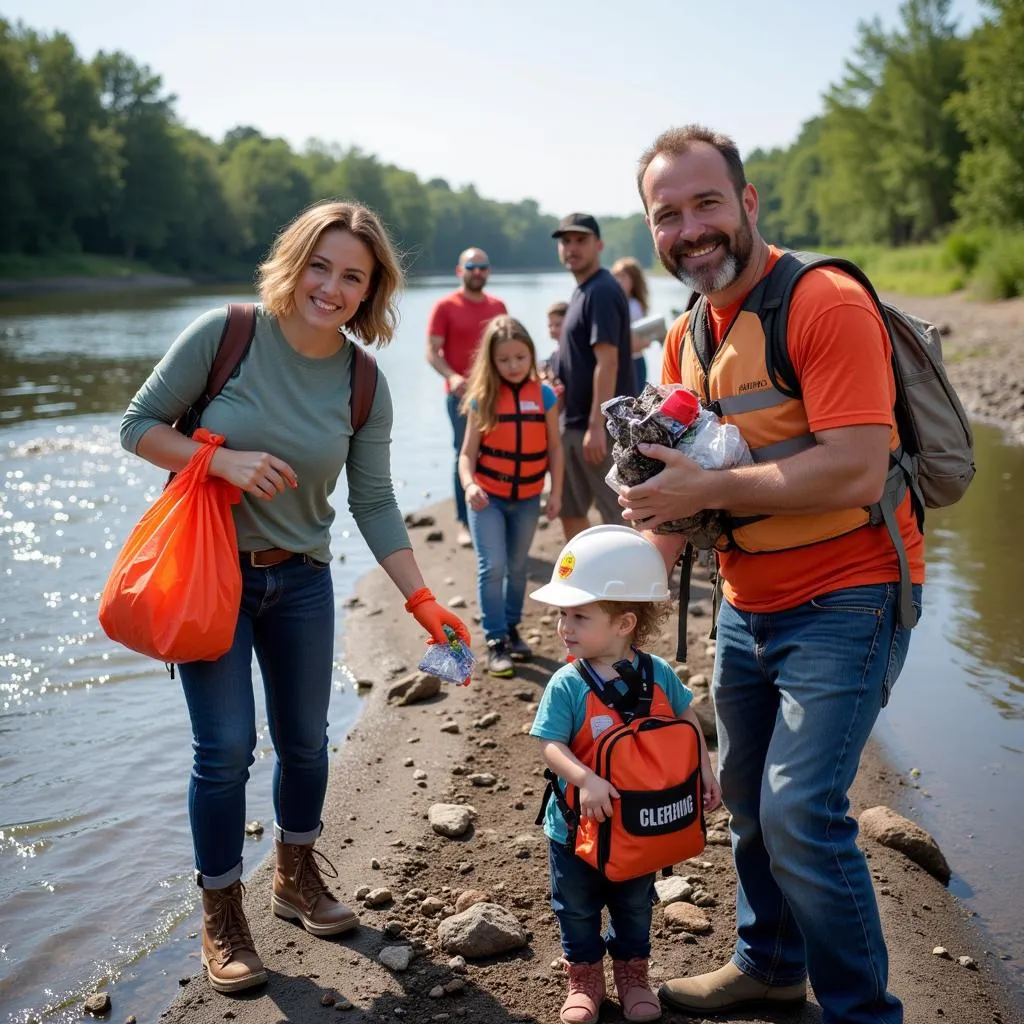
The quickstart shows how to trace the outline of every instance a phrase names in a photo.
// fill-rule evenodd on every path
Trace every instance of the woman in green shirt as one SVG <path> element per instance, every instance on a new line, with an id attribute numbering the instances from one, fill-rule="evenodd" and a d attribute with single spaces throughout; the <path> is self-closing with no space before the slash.
<path id="1" fill-rule="evenodd" d="M 448 623 L 469 643 L 465 624 L 436 601 L 420 575 L 395 497 L 389 468 L 393 407 L 385 378 L 379 373 L 369 417 L 356 433 L 351 424 L 350 375 L 354 338 L 382 347 L 393 339 L 402 269 L 375 213 L 356 203 L 324 202 L 308 208 L 279 235 L 261 271 L 254 340 L 233 376 L 202 413 L 202 425 L 227 439 L 211 460 L 210 472 L 242 489 L 242 502 L 233 506 L 244 588 L 233 647 L 217 661 L 181 664 L 179 670 L 193 728 L 194 764 L 188 791 L 198 884 L 203 888 L 202 958 L 214 989 L 233 993 L 267 981 L 242 909 L 241 885 L 246 783 L 256 741 L 251 662 L 254 650 L 263 676 L 270 733 L 277 757 L 273 785 L 277 863 L 272 907 L 278 915 L 299 920 L 313 935 L 333 935 L 357 925 L 357 915 L 330 894 L 313 856 L 327 783 L 327 713 L 333 668 L 335 611 L 330 569 L 329 530 L 335 514 L 329 500 L 343 466 L 347 471 L 349 508 L 372 553 L 406 599 L 406 608 L 438 643 Z M 175 472 L 185 467 L 198 444 L 170 426 L 202 395 L 225 325 L 225 308 L 203 314 L 178 337 L 131 402 L 121 425 L 122 445 L 153 464 Z"/>

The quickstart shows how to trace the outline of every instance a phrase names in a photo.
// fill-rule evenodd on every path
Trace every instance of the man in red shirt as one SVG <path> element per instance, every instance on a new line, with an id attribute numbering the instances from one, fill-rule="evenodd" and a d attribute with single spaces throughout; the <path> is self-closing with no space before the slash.
<path id="1" fill-rule="evenodd" d="M 453 432 L 454 452 L 454 491 L 459 529 L 456 541 L 463 547 L 471 546 L 465 497 L 458 478 L 458 459 L 466 428 L 466 418 L 458 409 L 465 390 L 467 377 L 486 323 L 498 315 L 508 313 L 505 304 L 499 299 L 484 293 L 490 270 L 489 258 L 481 248 L 468 248 L 460 255 L 456 271 L 462 286 L 435 302 L 429 319 L 426 360 L 445 380 L 448 413 Z"/>

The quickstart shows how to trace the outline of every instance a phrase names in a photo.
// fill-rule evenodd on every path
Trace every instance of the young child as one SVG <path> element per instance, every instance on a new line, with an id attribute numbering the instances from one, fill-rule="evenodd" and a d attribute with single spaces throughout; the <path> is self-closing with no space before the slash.
<path id="1" fill-rule="evenodd" d="M 550 680 L 542 696 L 530 734 L 540 739 L 542 754 L 549 768 L 562 780 L 579 788 L 580 816 L 599 822 L 612 815 L 612 803 L 620 794 L 573 752 L 586 747 L 593 751 L 593 739 L 622 720 L 609 708 L 588 719 L 588 687 L 575 662 L 583 660 L 602 685 L 624 693 L 626 689 L 613 664 L 628 657 L 636 668 L 640 663 L 638 647 L 655 636 L 668 611 L 668 585 L 665 564 L 657 549 L 639 533 L 625 526 L 603 525 L 582 531 L 562 549 L 550 582 L 530 596 L 559 609 L 557 630 L 573 662 L 559 669 Z M 661 1016 L 660 1004 L 647 979 L 655 874 L 651 874 L 615 883 L 566 848 L 567 826 L 555 800 L 548 800 L 543 827 L 550 842 L 549 859 L 552 906 L 559 923 L 569 988 L 559 1019 L 566 1024 L 590 1024 L 596 1020 L 606 991 L 603 960 L 606 949 L 612 955 L 615 986 L 626 1021 L 651 1021 Z M 689 706 L 693 696 L 663 659 L 652 655 L 655 706 L 693 723 L 699 736 L 703 808 L 707 812 L 720 804 L 721 794 L 697 718 Z M 600 934 L 603 908 L 610 912 L 607 934 Z"/>
<path id="2" fill-rule="evenodd" d="M 461 410 L 469 418 L 459 461 L 459 479 L 465 491 L 470 529 L 478 559 L 478 595 L 488 652 L 488 672 L 496 677 L 514 676 L 513 658 L 525 661 L 532 653 L 518 631 L 525 597 L 528 553 L 540 514 L 541 492 L 548 473 L 552 482 L 544 514 L 551 520 L 559 514 L 562 493 L 563 457 L 554 390 L 538 379 L 534 343 L 521 323 L 505 314 L 488 322 L 470 372 Z"/>
<path id="3" fill-rule="evenodd" d="M 560 341 L 563 323 L 568 310 L 568 302 L 560 301 L 552 304 L 547 311 L 547 326 L 549 339 L 554 342 L 555 349 L 550 357 L 539 362 L 538 369 L 541 379 L 551 383 L 557 394 L 560 394 L 561 383 L 558 379 L 557 365 L 558 348 Z"/>

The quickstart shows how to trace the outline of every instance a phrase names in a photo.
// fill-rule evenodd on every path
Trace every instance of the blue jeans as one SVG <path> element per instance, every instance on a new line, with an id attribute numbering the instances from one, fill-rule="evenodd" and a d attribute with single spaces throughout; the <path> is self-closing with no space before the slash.
<path id="1" fill-rule="evenodd" d="M 505 637 L 511 626 L 517 626 L 521 621 L 526 588 L 528 555 L 540 512 L 540 495 L 516 501 L 489 496 L 489 505 L 480 511 L 469 509 L 469 526 L 478 560 L 477 588 L 483 628 L 487 640 Z"/>
<path id="2" fill-rule="evenodd" d="M 279 839 L 292 843 L 312 842 L 319 833 L 328 772 L 327 713 L 332 681 L 334 642 L 334 595 L 329 566 L 299 555 L 274 567 L 256 568 L 243 562 L 241 606 L 232 648 L 218 660 L 186 663 L 178 666 L 193 729 L 194 760 L 188 798 L 196 867 L 205 888 L 223 888 L 241 876 L 245 818 L 245 788 L 256 742 L 252 660 L 254 650 L 263 678 L 269 730 L 277 758 L 273 775 L 273 803 Z"/>
<path id="3" fill-rule="evenodd" d="M 737 941 L 733 963 L 767 985 L 790 985 L 809 975 L 826 1024 L 897 1024 L 904 1019 L 900 1001 L 887 992 L 888 958 L 865 856 L 856 847 L 857 823 L 848 816 L 848 791 L 857 771 L 862 750 L 906 658 L 911 632 L 897 624 L 897 584 L 878 584 L 833 591 L 794 608 L 774 613 L 747 613 L 724 602 L 719 617 L 713 690 L 719 726 L 720 774 L 724 801 L 731 814 L 732 843 L 737 877 Z M 914 587 L 914 601 L 920 610 L 921 587 Z"/>
<path id="4" fill-rule="evenodd" d="M 452 427 L 455 456 L 454 473 L 454 493 L 456 508 L 456 517 L 459 523 L 467 525 L 467 509 L 464 492 L 460 482 L 458 468 L 458 461 L 467 425 L 467 417 L 459 412 L 460 397 L 448 392 L 447 399 L 447 411 Z"/>
<path id="5" fill-rule="evenodd" d="M 616 961 L 650 957 L 652 909 L 655 900 L 654 873 L 624 882 L 611 882 L 598 871 L 566 849 L 564 844 L 549 842 L 549 864 L 552 908 L 558 921 L 565 958 L 571 963 L 584 964 L 601 961 L 607 951 Z M 602 911 L 606 906 L 609 912 L 609 924 L 605 936 L 601 934 Z"/>

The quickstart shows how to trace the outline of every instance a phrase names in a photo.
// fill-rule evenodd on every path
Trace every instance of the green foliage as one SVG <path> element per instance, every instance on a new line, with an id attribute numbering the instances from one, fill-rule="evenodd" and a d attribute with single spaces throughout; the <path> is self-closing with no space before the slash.
<path id="1" fill-rule="evenodd" d="M 972 281 L 972 291 L 980 298 L 990 300 L 1006 299 L 1024 296 L 1024 234 L 1011 234 L 996 236 L 991 244 L 981 253 Z"/>
<path id="2" fill-rule="evenodd" d="M 966 86 L 964 91 L 951 97 L 948 103 L 971 147 L 962 159 L 959 170 L 960 195 L 956 197 L 956 208 L 967 223 L 1003 227 L 1024 227 L 1024 58 L 1024 3 L 1019 0 L 986 0 L 993 17 L 977 29 L 967 44 L 964 74 Z"/>
<path id="3" fill-rule="evenodd" d="M 963 266 L 952 261 L 945 245 L 934 243 L 894 248 L 878 245 L 829 248 L 829 252 L 852 260 L 867 273 L 878 290 L 919 295 L 938 295 L 956 291 L 963 288 L 968 276 Z"/>

